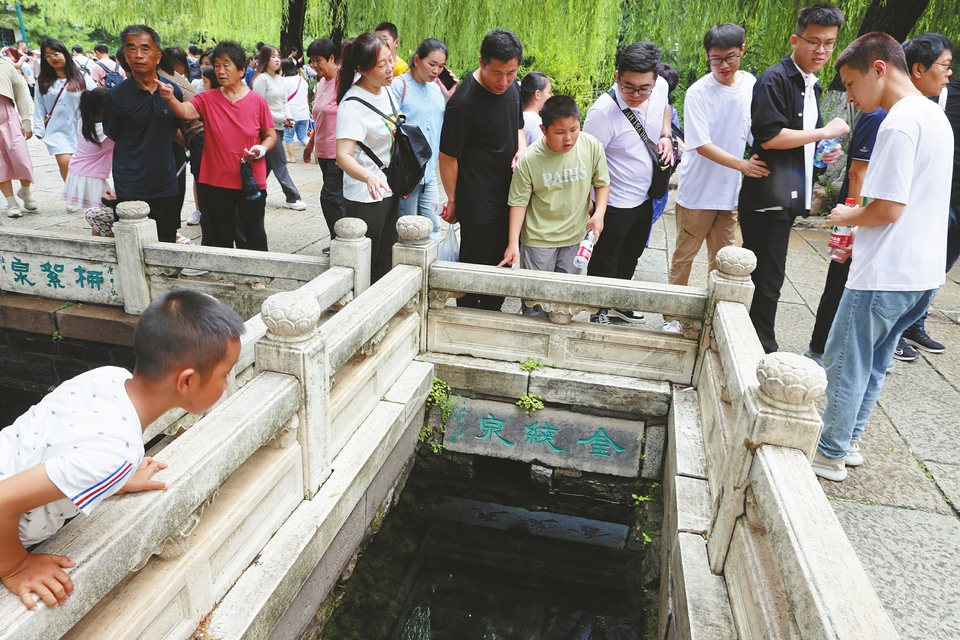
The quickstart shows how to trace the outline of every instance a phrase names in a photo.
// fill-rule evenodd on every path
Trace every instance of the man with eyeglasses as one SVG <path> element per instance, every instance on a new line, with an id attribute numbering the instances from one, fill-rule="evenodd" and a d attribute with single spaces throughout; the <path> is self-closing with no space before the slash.
<path id="1" fill-rule="evenodd" d="M 687 285 L 693 260 L 706 239 L 708 248 L 708 273 L 716 268 L 715 257 L 720 248 L 736 244 L 736 209 L 742 173 L 757 179 L 770 173 L 756 153 L 749 159 L 743 159 L 745 147 L 750 138 L 750 109 L 756 77 L 740 69 L 740 59 L 744 52 L 744 28 L 731 23 L 712 26 L 703 38 L 710 72 L 689 87 L 684 100 L 685 134 L 685 157 L 680 172 L 675 214 L 677 240 L 671 263 L 669 284 Z M 680 330 L 679 323 L 671 321 L 666 329 L 673 331 Z"/>
<path id="2" fill-rule="evenodd" d="M 813 182 L 813 157 L 816 145 L 820 140 L 840 137 L 850 130 L 843 118 L 835 118 L 824 127 L 818 106 L 822 88 L 815 75 L 831 57 L 844 16 L 840 9 L 831 4 L 813 4 L 799 11 L 795 34 L 789 38 L 794 51 L 762 73 L 755 85 L 751 113 L 754 150 L 771 173 L 763 177 L 744 177 L 738 207 L 744 247 L 757 254 L 757 267 L 751 276 L 756 289 L 749 314 L 766 353 L 778 351 L 775 328 L 777 306 L 784 279 L 788 242 L 793 221 L 796 217 L 809 215 Z M 841 153 L 838 149 L 823 156 L 823 161 L 828 164 L 835 162 Z"/>
<path id="3" fill-rule="evenodd" d="M 610 194 L 604 222 L 604 232 L 597 241 L 588 268 L 589 275 L 632 280 L 650 233 L 653 211 L 653 201 L 649 194 L 654 169 L 652 157 L 636 126 L 642 126 L 648 140 L 656 140 L 660 162 L 673 164 L 672 128 L 668 100 L 668 83 L 658 75 L 660 67 L 660 50 L 651 42 L 629 44 L 620 54 L 617 61 L 614 88 L 599 97 L 589 110 L 582 130 L 598 139 L 604 145 L 610 178 Z M 633 310 L 601 309 L 591 317 L 591 322 L 610 325 L 610 316 L 629 323 L 643 322 L 643 315 Z M 636 124 L 624 113 L 625 108 L 631 113 Z"/>

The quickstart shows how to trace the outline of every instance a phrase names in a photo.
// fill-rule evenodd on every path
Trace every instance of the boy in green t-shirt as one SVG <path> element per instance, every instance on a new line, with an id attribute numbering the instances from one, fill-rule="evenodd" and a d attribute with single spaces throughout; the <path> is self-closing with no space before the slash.
<path id="1" fill-rule="evenodd" d="M 576 102 L 568 96 L 554 96 L 545 102 L 541 111 L 543 137 L 531 145 L 522 156 L 513 175 L 509 196 L 509 243 L 500 266 L 514 264 L 520 259 L 522 268 L 563 273 L 581 273 L 573 264 L 580 242 L 589 230 L 593 230 L 595 243 L 602 232 L 609 191 L 610 181 L 603 147 L 595 137 L 580 131 L 580 114 Z M 527 315 L 543 315 L 529 309 L 525 307 Z M 594 192 L 595 205 L 591 208 L 591 188 Z"/>

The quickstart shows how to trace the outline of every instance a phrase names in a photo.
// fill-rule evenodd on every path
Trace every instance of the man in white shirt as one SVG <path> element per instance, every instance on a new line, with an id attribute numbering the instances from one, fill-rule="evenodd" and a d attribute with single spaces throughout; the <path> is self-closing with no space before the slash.
<path id="1" fill-rule="evenodd" d="M 74 62 L 84 75 L 90 75 L 90 70 L 91 60 L 84 53 L 84 49 L 79 45 L 73 45 L 71 49 Z"/>
<path id="2" fill-rule="evenodd" d="M 582 130 L 598 139 L 605 148 L 611 184 L 609 200 L 604 223 L 604 232 L 596 243 L 588 269 L 589 275 L 631 280 L 648 239 L 652 223 L 653 201 L 649 193 L 654 169 L 653 160 L 638 131 L 623 110 L 628 109 L 651 141 L 657 140 L 660 162 L 673 164 L 672 132 L 667 82 L 658 75 L 660 67 L 660 51 L 653 43 L 642 42 L 629 45 L 619 54 L 614 86 L 591 106 Z M 610 324 L 609 316 L 634 324 L 643 320 L 643 315 L 631 310 L 601 309 L 590 320 L 602 324 Z"/>
<path id="3" fill-rule="evenodd" d="M 770 172 L 756 154 L 748 160 L 742 159 L 748 141 L 752 142 L 750 112 L 755 76 L 739 69 L 744 49 L 744 28 L 731 23 L 725 23 L 711 28 L 704 37 L 704 45 L 711 72 L 698 80 L 686 92 L 684 103 L 685 131 L 685 153 L 680 172 L 676 204 L 677 243 L 673 254 L 669 278 L 669 284 L 687 285 L 692 263 L 706 238 L 708 249 L 708 273 L 716 268 L 715 257 L 720 248 L 735 245 L 737 220 L 735 211 L 740 188 L 740 173 L 755 178 L 766 176 Z"/>
<path id="4" fill-rule="evenodd" d="M 842 54 L 835 65 L 847 91 L 848 100 L 865 113 L 881 107 L 888 112 L 877 133 L 877 141 L 860 194 L 871 200 L 866 207 L 836 206 L 827 219 L 827 224 L 859 226 L 849 277 L 826 346 L 824 361 L 828 382 L 824 427 L 812 467 L 817 476 L 840 482 L 847 476 L 847 457 L 853 458 L 851 467 L 862 462 L 858 442 L 878 396 L 900 334 L 923 314 L 938 287 L 944 284 L 950 183 L 943 179 L 943 168 L 952 165 L 954 144 L 953 131 L 941 107 L 925 98 L 911 83 L 903 50 L 891 36 L 876 31 L 857 38 Z"/>

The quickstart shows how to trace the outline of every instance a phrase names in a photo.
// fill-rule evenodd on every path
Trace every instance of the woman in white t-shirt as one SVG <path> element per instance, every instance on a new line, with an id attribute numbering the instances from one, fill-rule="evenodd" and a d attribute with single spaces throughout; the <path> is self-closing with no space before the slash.
<path id="1" fill-rule="evenodd" d="M 523 126 L 528 148 L 544 135 L 540 128 L 542 121 L 539 112 L 543 105 L 551 96 L 552 85 L 548 77 L 540 72 L 530 72 L 525 75 L 520 84 L 521 105 L 523 109 L 524 127 Z"/>
<path id="2" fill-rule="evenodd" d="M 296 142 L 301 146 L 305 146 L 309 139 L 308 130 L 310 111 L 308 104 L 308 84 L 298 69 L 296 61 L 291 58 L 286 58 L 281 61 L 281 70 L 286 90 L 286 98 L 294 125 L 284 129 L 283 141 L 288 163 L 295 164 L 294 146 Z"/>
<path id="3" fill-rule="evenodd" d="M 393 58 L 390 50 L 379 36 L 365 32 L 343 48 L 338 96 L 336 157 L 338 166 L 344 171 L 343 193 L 346 206 L 346 216 L 363 219 L 367 226 L 366 236 L 372 241 L 371 284 L 390 271 L 392 248 L 397 240 L 396 224 L 399 212 L 399 197 L 391 191 L 382 167 L 390 167 L 396 123 L 394 103 L 388 89 L 393 79 Z M 356 77 L 353 83 L 347 82 L 350 77 Z"/>

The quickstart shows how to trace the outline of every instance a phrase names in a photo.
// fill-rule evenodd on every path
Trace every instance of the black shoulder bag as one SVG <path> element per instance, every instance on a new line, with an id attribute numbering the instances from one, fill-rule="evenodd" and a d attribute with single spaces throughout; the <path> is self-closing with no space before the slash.
<path id="1" fill-rule="evenodd" d="M 426 166 L 432 155 L 432 151 L 421 130 L 417 125 L 407 123 L 404 114 L 398 114 L 388 90 L 384 89 L 387 93 L 393 112 L 393 120 L 396 124 L 393 147 L 393 157 L 389 167 L 385 167 L 384 163 L 361 140 L 356 143 L 385 174 L 392 192 L 402 197 L 410 194 L 418 187 L 424 176 Z M 391 118 L 363 99 L 353 96 L 345 98 L 359 102 L 390 122 Z"/>
<path id="2" fill-rule="evenodd" d="M 652 179 L 648 194 L 653 199 L 659 199 L 666 194 L 669 187 L 669 182 L 675 167 L 672 165 L 662 166 L 659 151 L 657 144 L 650 140 L 643 126 L 630 108 L 626 107 L 621 110 L 625 116 L 635 129 L 642 140 L 652 160 L 653 166 Z M 611 88 L 607 93 L 618 107 L 620 106 L 616 96 L 615 89 Z"/>

